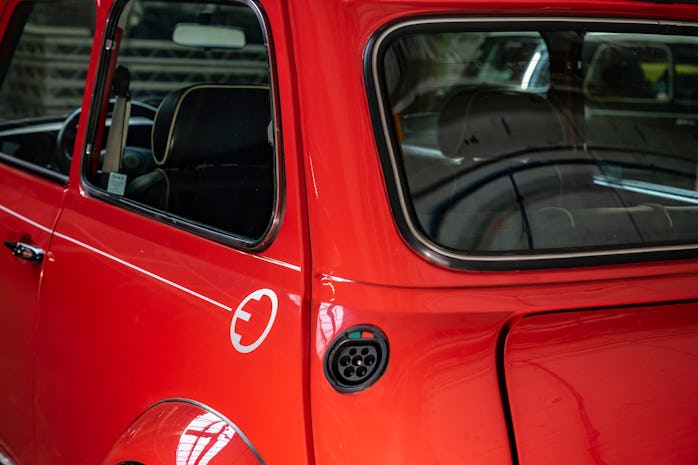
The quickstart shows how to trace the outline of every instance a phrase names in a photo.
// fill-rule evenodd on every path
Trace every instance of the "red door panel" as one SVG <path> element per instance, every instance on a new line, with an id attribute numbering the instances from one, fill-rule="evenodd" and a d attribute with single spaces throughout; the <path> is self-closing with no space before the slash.
<path id="1" fill-rule="evenodd" d="M 694 440 L 698 427 L 698 303 L 683 304 L 549 314 L 525 318 L 514 325 L 506 341 L 505 370 L 517 447 L 521 465 L 559 464 L 670 465 L 695 464 L 698 459 L 698 443 Z"/>
<path id="2" fill-rule="evenodd" d="M 37 433 L 41 438 L 36 463 L 99 464 L 129 425 L 152 405 L 165 399 L 185 398 L 206 404 L 237 424 L 267 463 L 303 463 L 305 459 L 304 376 L 304 316 L 301 310 L 302 296 L 301 249 L 294 221 L 285 222 L 271 247 L 259 255 L 242 252 L 109 204 L 71 191 L 57 229 L 52 251 L 54 259 L 48 263 L 42 289 L 38 331 L 37 380 Z M 286 215 L 297 215 L 296 200 L 289 200 Z"/>
<path id="3" fill-rule="evenodd" d="M 35 311 L 37 297 L 44 263 L 35 263 L 14 256 L 11 250 L 3 244 L 0 248 L 0 274 L 3 278 L 0 282 L 0 308 L 3 313 L 3 320 L 0 326 L 0 378 L 2 385 L 2 399 L 0 403 L 0 436 L 3 442 L 0 446 L 8 449 L 7 453 L 19 463 L 30 463 L 33 444 L 33 406 L 32 391 L 34 384 L 33 362 Z M 0 241 L 19 242 L 35 246 L 47 252 L 51 235 L 50 231 L 56 219 L 63 196 L 63 186 L 16 169 L 0 163 Z"/>

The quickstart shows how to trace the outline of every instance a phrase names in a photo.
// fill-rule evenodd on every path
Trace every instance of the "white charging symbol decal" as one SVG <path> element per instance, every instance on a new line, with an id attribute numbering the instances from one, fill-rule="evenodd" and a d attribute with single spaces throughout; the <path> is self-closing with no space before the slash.
<path id="1" fill-rule="evenodd" d="M 259 347 L 264 341 L 268 335 L 272 327 L 276 317 L 278 306 L 278 298 L 275 292 L 269 289 L 259 289 L 246 297 L 239 305 L 234 312 L 230 328 L 230 336 L 233 347 L 240 353 L 250 353 Z M 241 343 L 242 335 L 237 332 L 236 326 L 239 319 L 249 323 L 252 314 L 245 310 L 246 305 L 252 301 L 260 302 L 264 296 L 270 300 L 271 310 L 268 322 L 263 332 L 252 344 L 244 345 Z"/>

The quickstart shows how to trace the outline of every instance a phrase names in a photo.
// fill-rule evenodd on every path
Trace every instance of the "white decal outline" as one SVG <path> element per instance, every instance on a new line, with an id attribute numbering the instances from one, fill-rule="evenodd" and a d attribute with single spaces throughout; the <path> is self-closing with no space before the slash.
<path id="1" fill-rule="evenodd" d="M 39 229 L 45 232 L 51 233 L 52 231 L 51 229 L 36 222 L 0 204 L 0 210 L 1 210 Z"/>
<path id="2" fill-rule="evenodd" d="M 278 296 L 272 289 L 264 288 L 255 291 L 248 295 L 238 306 L 234 312 L 230 327 L 230 336 L 233 347 L 240 353 L 245 354 L 252 352 L 258 348 L 264 341 L 267 337 L 271 330 L 276 318 L 278 307 Z M 271 313 L 265 329 L 255 342 L 245 346 L 241 342 L 242 336 L 236 332 L 236 326 L 239 319 L 248 323 L 252 315 L 243 309 L 250 301 L 254 300 L 260 302 L 263 297 L 268 297 L 271 301 Z"/>

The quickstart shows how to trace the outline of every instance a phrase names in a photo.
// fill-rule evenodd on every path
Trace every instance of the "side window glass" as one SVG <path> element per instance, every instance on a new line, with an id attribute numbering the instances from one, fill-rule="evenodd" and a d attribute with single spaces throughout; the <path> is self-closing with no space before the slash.
<path id="1" fill-rule="evenodd" d="M 81 106 L 93 37 L 94 5 L 89 2 L 73 0 L 61 0 L 48 3 L 32 2 L 21 3 L 16 9 L 10 22 L 10 29 L 3 38 L 2 49 L 0 56 L 0 153 L 8 160 L 24 163 L 67 175 L 75 139 L 66 140 L 59 144 L 65 120 Z"/>
<path id="2" fill-rule="evenodd" d="M 698 105 L 698 45 L 694 44 L 686 43 L 684 44 L 677 44 L 673 52 L 674 62 L 675 90 L 675 96 L 678 101 L 691 105 Z"/>
<path id="3" fill-rule="evenodd" d="M 698 184 L 697 168 L 698 102 L 698 40 L 693 36 L 632 32 L 548 28 L 514 31 L 467 31 L 465 22 L 419 32 L 414 27 L 388 35 L 374 60 L 381 79 L 383 123 L 392 131 L 387 152 L 393 177 L 387 179 L 402 196 L 392 198 L 403 221 L 402 232 L 417 244 L 456 260 L 505 261 L 568 258 L 618 251 L 680 250 L 697 242 Z"/>
<path id="4" fill-rule="evenodd" d="M 637 103 L 663 103 L 671 100 L 673 90 L 669 76 L 671 53 L 669 47 L 664 44 L 642 43 L 633 44 L 615 43 L 607 39 L 596 45 L 591 39 L 584 43 L 587 49 L 596 48 L 589 64 L 585 79 L 584 91 L 589 101 Z"/>
<path id="5" fill-rule="evenodd" d="M 95 131 L 90 159 L 85 167 L 87 180 L 101 192 L 164 220 L 222 241 L 256 247 L 266 237 L 277 208 L 276 157 L 269 60 L 264 31 L 257 12 L 247 5 L 206 3 L 168 3 L 157 1 L 131 0 L 118 22 L 124 27 L 115 37 L 121 36 L 115 68 L 108 71 L 112 85 L 105 91 L 106 121 L 103 133 Z"/>

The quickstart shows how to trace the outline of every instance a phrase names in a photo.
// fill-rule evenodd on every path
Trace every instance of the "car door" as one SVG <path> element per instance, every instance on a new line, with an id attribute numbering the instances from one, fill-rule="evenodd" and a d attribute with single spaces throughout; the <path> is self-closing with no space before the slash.
<path id="1" fill-rule="evenodd" d="M 244 3 L 138 1 L 101 4 L 97 17 L 111 17 L 104 44 L 118 42 L 119 47 L 105 47 L 97 64 L 96 95 L 87 120 L 86 139 L 78 142 L 79 169 L 74 169 L 46 268 L 40 296 L 37 359 L 37 438 L 37 463 L 100 464 L 122 433 L 148 408 L 165 400 L 184 399 L 202 405 L 235 423 L 266 463 L 306 463 L 305 358 L 308 321 L 305 310 L 304 233 L 293 132 L 281 142 L 280 126 L 293 127 L 292 113 L 282 114 L 279 108 L 291 105 L 286 78 L 275 69 L 287 66 L 283 39 L 270 46 L 270 30 L 283 37 L 284 19 L 272 1 L 263 16 L 256 6 Z M 172 39 L 174 30 L 206 31 L 208 26 L 197 21 L 204 11 L 209 25 L 222 25 L 223 43 L 194 48 L 186 35 L 178 45 Z M 112 92 L 107 81 L 120 82 L 129 73 L 131 82 L 127 92 Z M 117 121 L 126 121 L 122 141 L 112 139 Z M 131 118 L 122 112 L 130 104 Z M 109 118 L 99 119 L 105 108 Z M 112 153 L 112 143 L 122 146 Z"/>
<path id="2" fill-rule="evenodd" d="M 4 241 L 0 255 L 0 310 L 3 322 L 0 329 L 0 459 L 4 464 L 3 456 L 12 463 L 32 463 L 34 406 L 33 401 L 34 378 L 33 363 L 35 316 L 38 292 L 52 236 L 52 231 L 60 211 L 67 182 L 67 159 L 56 153 L 55 140 L 66 114 L 81 104 L 84 79 L 91 43 L 89 15 L 57 16 L 61 8 L 75 10 L 76 2 L 60 1 L 52 4 L 9 1 L 3 6 L 4 12 L 0 22 L 2 49 L 0 84 L 0 240 Z M 74 48 L 88 51 L 83 55 L 75 54 L 71 62 L 65 64 L 55 40 L 66 40 Z M 55 79 L 69 75 L 62 87 L 54 85 Z"/>

